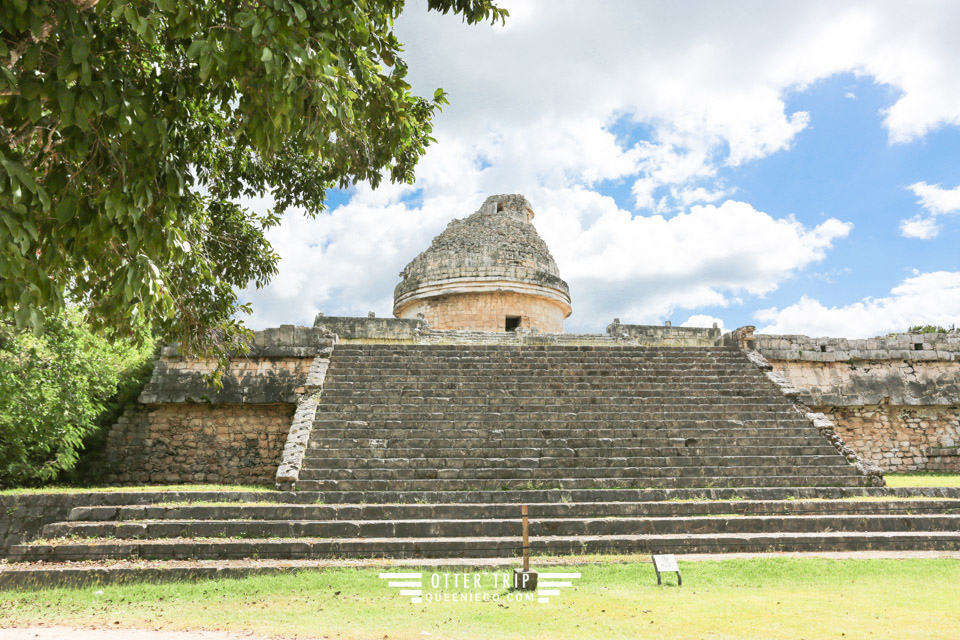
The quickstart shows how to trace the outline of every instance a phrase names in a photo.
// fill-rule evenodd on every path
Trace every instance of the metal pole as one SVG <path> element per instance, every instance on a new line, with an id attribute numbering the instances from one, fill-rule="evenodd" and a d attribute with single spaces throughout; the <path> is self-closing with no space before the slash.
<path id="1" fill-rule="evenodd" d="M 528 505 L 522 505 L 522 541 L 523 563 L 523 571 L 525 572 L 529 571 L 529 534 L 528 511 Z"/>

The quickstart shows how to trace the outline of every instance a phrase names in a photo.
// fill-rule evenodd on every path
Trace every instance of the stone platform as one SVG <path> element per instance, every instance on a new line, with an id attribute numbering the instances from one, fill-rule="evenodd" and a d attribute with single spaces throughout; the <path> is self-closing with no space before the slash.
<path id="1" fill-rule="evenodd" d="M 83 502 L 45 522 L 39 539 L 11 546 L 8 558 L 16 563 L 124 559 L 185 560 L 367 558 L 512 558 L 520 553 L 520 504 L 529 505 L 534 554 L 816 552 L 960 549 L 960 489 L 897 490 L 875 487 L 764 372 L 738 349 L 723 347 L 668 347 L 510 346 L 339 344 L 329 355 L 321 398 L 313 407 L 312 423 L 294 491 L 250 494 L 241 492 L 117 497 Z"/>
<path id="2" fill-rule="evenodd" d="M 520 504 L 529 504 L 533 554 L 540 555 L 571 555 L 597 553 L 661 553 L 825 552 L 879 550 L 960 550 L 960 490 L 955 489 L 811 488 L 570 490 L 427 492 L 279 492 L 259 495 L 254 502 L 234 492 L 198 500 L 155 500 L 139 505 L 135 495 L 127 495 L 128 505 L 74 507 L 63 520 L 43 526 L 40 539 L 11 547 L 10 562 L 65 562 L 118 559 L 189 560 L 368 558 L 513 558 L 520 554 Z"/>

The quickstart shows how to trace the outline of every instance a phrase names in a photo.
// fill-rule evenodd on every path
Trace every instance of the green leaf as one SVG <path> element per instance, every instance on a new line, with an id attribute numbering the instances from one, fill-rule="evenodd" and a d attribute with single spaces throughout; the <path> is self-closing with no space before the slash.
<path id="1" fill-rule="evenodd" d="M 50 199 L 45 189 L 41 185 L 37 185 L 37 195 L 41 203 L 42 209 L 44 212 L 49 211 L 51 204 Z"/>
<path id="2" fill-rule="evenodd" d="M 200 54 L 206 44 L 206 40 L 194 40 L 189 46 L 186 52 L 187 58 L 193 60 L 197 58 Z"/>
<path id="3" fill-rule="evenodd" d="M 272 51 L 268 48 L 264 46 L 261 56 L 260 60 L 263 62 L 267 62 L 272 60 L 273 56 Z"/>
<path id="4" fill-rule="evenodd" d="M 57 92 L 57 99 L 61 114 L 61 122 L 64 126 L 68 126 L 72 123 L 75 100 L 73 92 L 68 89 L 65 84 L 61 83 L 58 87 Z"/>
<path id="5" fill-rule="evenodd" d="M 83 39 L 78 37 L 72 40 L 71 49 L 71 56 L 74 63 L 79 64 L 86 59 L 89 53 L 89 48 L 87 42 Z"/>
<path id="6" fill-rule="evenodd" d="M 35 81 L 27 80 L 22 83 L 20 91 L 20 97 L 24 100 L 34 100 L 38 98 L 41 90 L 41 84 Z"/>
<path id="7" fill-rule="evenodd" d="M 58 221 L 62 224 L 64 224 L 71 220 L 75 214 L 76 210 L 76 202 L 71 198 L 63 198 L 58 204 L 56 208 L 56 214 Z"/>

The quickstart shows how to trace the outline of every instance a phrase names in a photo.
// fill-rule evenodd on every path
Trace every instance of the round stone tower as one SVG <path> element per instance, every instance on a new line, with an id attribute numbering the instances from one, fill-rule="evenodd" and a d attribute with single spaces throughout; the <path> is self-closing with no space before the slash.
<path id="1" fill-rule="evenodd" d="M 394 292 L 394 315 L 399 318 L 415 318 L 422 314 L 432 329 L 451 330 L 506 331 L 521 329 L 536 329 L 542 332 L 559 333 L 563 331 L 563 321 L 572 311 L 568 286 L 560 277 L 555 261 L 531 222 L 534 216 L 530 203 L 521 195 L 497 195 L 487 198 L 480 210 L 466 218 L 451 221 L 445 230 L 434 239 L 430 247 L 411 261 L 401 273 L 402 280 Z"/>

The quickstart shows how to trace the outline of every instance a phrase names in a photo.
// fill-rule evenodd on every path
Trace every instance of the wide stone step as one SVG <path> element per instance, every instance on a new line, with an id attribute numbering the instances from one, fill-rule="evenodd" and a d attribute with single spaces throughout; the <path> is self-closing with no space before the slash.
<path id="1" fill-rule="evenodd" d="M 960 499 L 960 488 L 880 488 L 859 484 L 844 486 L 792 486 L 788 484 L 781 486 L 604 488 L 585 487 L 560 489 L 556 488 L 532 489 L 526 486 L 475 490 L 471 489 L 445 490 L 420 489 L 416 490 L 391 489 L 375 490 L 307 490 L 304 486 L 295 492 L 279 493 L 285 503 L 308 504 L 506 504 L 601 502 L 644 502 L 649 501 L 698 502 L 721 500 L 795 500 L 888 499 L 892 497 L 926 500 L 931 499 Z"/>
<path id="2" fill-rule="evenodd" d="M 500 387 L 496 389 L 443 388 L 435 385 L 418 389 L 404 389 L 392 388 L 377 391 L 377 399 L 382 402 L 387 399 L 401 401 L 412 398 L 428 401 L 441 401 L 454 395 L 459 400 L 471 401 L 492 400 L 540 400 L 563 404 L 577 400 L 582 401 L 637 402 L 668 405 L 710 403 L 729 404 L 735 402 L 780 405 L 784 404 L 784 398 L 770 393 L 737 393 L 733 391 L 708 390 L 646 393 L 638 394 L 638 389 L 625 386 L 621 388 L 566 389 L 517 389 Z M 324 398 L 334 398 L 344 402 L 354 402 L 358 399 L 369 400 L 365 395 L 370 392 L 369 388 L 347 387 L 325 387 Z"/>
<path id="3" fill-rule="evenodd" d="M 533 489 L 568 489 L 671 488 L 814 487 L 865 486 L 868 480 L 858 476 L 832 475 L 786 475 L 673 477 L 599 477 L 467 479 L 338 479 L 313 480 L 301 479 L 296 485 L 298 490 L 311 491 L 451 491 Z"/>
<path id="4" fill-rule="evenodd" d="M 422 456 L 346 456 L 311 459 L 303 468 L 315 470 L 330 469 L 420 469 L 427 470 L 512 468 L 535 469 L 572 468 L 642 468 L 646 467 L 667 468 L 695 467 L 709 469 L 717 467 L 761 467 L 768 468 L 803 467 L 848 467 L 845 459 L 835 452 L 825 456 L 723 456 L 669 457 L 665 456 L 627 457 L 620 453 L 594 457 L 579 455 L 571 450 L 571 454 L 562 456 L 517 456 L 503 455 L 497 448 L 489 448 L 487 457 L 477 457 L 478 451 L 471 451 L 468 456 L 436 457 L 432 451 L 421 451 Z"/>
<path id="5" fill-rule="evenodd" d="M 577 370 L 615 373 L 644 372 L 671 372 L 690 374 L 720 372 L 746 373 L 756 371 L 753 365 L 744 360 L 717 360 L 693 358 L 665 359 L 659 362 L 639 359 L 483 359 L 470 360 L 410 358 L 406 359 L 359 359 L 351 361 L 335 357 L 331 359 L 331 365 L 341 370 L 363 372 L 376 368 L 392 372 L 404 372 L 416 367 L 416 371 L 428 373 L 458 371 L 471 372 L 487 370 L 496 370 L 510 377 L 515 371 L 526 372 L 549 372 L 555 375 L 563 375 L 565 371 Z"/>
<path id="6" fill-rule="evenodd" d="M 769 383 L 759 371 L 730 372 L 726 371 L 677 372 L 612 370 L 608 371 L 572 369 L 567 373 L 559 372 L 555 369 L 540 371 L 513 370 L 506 376 L 499 369 L 463 371 L 423 370 L 414 372 L 410 370 L 372 370 L 367 371 L 338 369 L 331 366 L 328 372 L 332 383 L 346 385 L 351 383 L 376 384 L 386 388 L 409 382 L 441 382 L 483 383 L 491 387 L 495 379 L 504 388 L 539 383 L 588 382 L 597 387 L 602 387 L 609 382 L 616 382 L 620 384 L 651 385 L 651 388 L 697 388 L 702 385 L 709 388 L 731 389 L 761 382 Z"/>
<path id="7" fill-rule="evenodd" d="M 475 362 L 481 364 L 492 363 L 537 363 L 541 362 L 562 363 L 566 362 L 583 363 L 655 363 L 696 362 L 715 362 L 742 363 L 746 362 L 742 356 L 734 352 L 718 353 L 664 353 L 655 355 L 632 352 L 617 352 L 606 349 L 583 353 L 565 353 L 561 351 L 527 352 L 514 352 L 489 350 L 472 354 L 465 351 L 451 351 L 430 353 L 416 350 L 391 354 L 380 354 L 368 352 L 346 352 L 342 344 L 335 350 L 333 358 L 340 362 L 354 362 L 358 363 L 375 362 L 379 363 L 400 362 L 435 362 L 461 364 Z"/>
<path id="8" fill-rule="evenodd" d="M 629 351 L 618 351 L 608 348 L 579 352 L 566 351 L 556 348 L 540 351 L 520 351 L 504 349 L 490 349 L 472 352 L 462 344 L 447 350 L 428 351 L 408 346 L 406 350 L 393 352 L 350 351 L 347 345 L 341 344 L 335 349 L 333 357 L 339 361 L 366 362 L 414 361 L 489 362 L 543 361 L 560 362 L 572 361 L 577 362 L 655 362 L 700 361 L 744 362 L 742 355 L 735 351 L 713 352 L 686 352 L 679 350 L 666 351 L 657 353 Z"/>
<path id="9" fill-rule="evenodd" d="M 589 393 L 600 391 L 622 391 L 655 396 L 712 394 L 734 397 L 756 387 L 757 395 L 765 395 L 777 391 L 774 387 L 768 387 L 769 382 L 764 380 L 753 380 L 736 384 L 720 379 L 695 385 L 656 381 L 607 380 L 602 384 L 591 378 L 580 381 L 570 380 L 546 382 L 530 378 L 497 380 L 493 374 L 473 380 L 464 380 L 447 376 L 429 380 L 416 379 L 406 380 L 379 381 L 372 377 L 368 380 L 348 381 L 330 374 L 324 385 L 331 393 L 365 389 L 379 394 L 396 391 L 442 391 L 468 392 L 475 394 L 486 394 L 506 391 L 538 393 L 549 393 L 562 388 L 570 392 Z"/>
<path id="10" fill-rule="evenodd" d="M 510 378 L 516 370 L 524 372 L 534 371 L 550 375 L 564 376 L 578 370 L 600 373 L 604 376 L 628 375 L 634 372 L 644 373 L 663 372 L 684 373 L 688 375 L 704 375 L 716 372 L 734 373 L 740 375 L 763 375 L 757 367 L 745 359 L 710 359 L 688 358 L 647 360 L 639 359 L 486 359 L 458 360 L 452 358 L 364 359 L 347 359 L 334 355 L 330 361 L 331 367 L 345 371 L 364 373 L 377 368 L 399 375 L 424 371 L 431 374 L 453 371 L 468 374 L 485 371 L 496 371 Z"/>
<path id="11" fill-rule="evenodd" d="M 543 396 L 525 396 L 500 393 L 483 396 L 467 396 L 451 393 L 428 396 L 417 394 L 377 394 L 373 405 L 368 389 L 344 394 L 323 394 L 324 404 L 329 407 L 346 406 L 373 406 L 391 405 L 402 408 L 409 407 L 419 409 L 440 407 L 448 410 L 453 402 L 457 408 L 465 407 L 499 411 L 576 411 L 586 408 L 593 410 L 621 411 L 625 409 L 641 412 L 700 411 L 705 410 L 748 411 L 782 411 L 793 408 L 781 399 L 724 398 L 720 399 L 697 398 L 691 399 L 654 399 L 643 396 L 620 396 L 605 394 L 594 397 L 573 397 L 563 398 Z"/>
<path id="12" fill-rule="evenodd" d="M 816 476 L 841 477 L 858 475 L 853 465 L 836 466 L 784 464 L 729 466 L 699 466 L 693 465 L 665 467 L 648 466 L 638 467 L 580 467 L 574 466 L 528 467 L 424 468 L 398 467 L 381 467 L 347 468 L 343 465 L 338 468 L 303 468 L 300 474 L 300 480 L 326 480 L 343 479 L 366 480 L 430 480 L 434 479 L 487 480 L 529 480 L 534 481 L 573 478 L 633 478 L 637 479 L 692 478 L 763 477 L 768 475 L 783 476 Z"/>
<path id="13" fill-rule="evenodd" d="M 723 361 L 696 359 L 677 359 L 657 361 L 631 360 L 588 360 L 576 359 L 562 360 L 498 359 L 465 361 L 450 358 L 431 361 L 427 359 L 381 360 L 376 359 L 349 361 L 335 356 L 330 359 L 331 369 L 364 374 L 372 370 L 379 369 L 392 374 L 445 375 L 455 371 L 470 374 L 478 372 L 495 371 L 507 377 L 515 377 L 517 371 L 524 373 L 537 372 L 555 376 L 563 376 L 575 371 L 581 371 L 609 376 L 628 375 L 633 372 L 644 373 L 672 372 L 681 375 L 710 375 L 716 372 L 731 373 L 742 375 L 762 375 L 756 367 L 745 360 L 733 361 Z"/>
<path id="14" fill-rule="evenodd" d="M 135 539 L 224 537 L 231 538 L 411 538 L 487 536 L 494 537 L 516 535 L 521 525 L 516 519 L 448 519 L 436 520 L 155 520 L 111 522 L 63 522 L 44 526 L 44 538 L 69 537 Z M 709 534 L 842 531 L 874 532 L 891 531 L 954 531 L 960 533 L 960 516 L 932 514 L 918 515 L 808 515 L 726 516 L 718 514 L 710 517 L 625 517 L 529 519 L 530 536 L 583 536 L 683 534 Z"/>
<path id="15" fill-rule="evenodd" d="M 669 353 L 675 351 L 679 353 L 739 353 L 735 348 L 722 345 L 698 346 L 634 345 L 620 345 L 616 344 L 599 346 L 594 345 L 546 344 L 447 344 L 403 345 L 384 343 L 343 343 L 337 347 L 345 352 L 382 353 L 408 353 L 415 351 L 426 353 L 437 352 L 451 352 L 459 354 L 483 353 L 497 351 L 508 352 L 512 351 L 528 353 L 544 352 L 555 353 L 575 352 L 586 353 L 608 351 L 612 353 Z"/>
<path id="16" fill-rule="evenodd" d="M 328 419 L 332 416 L 363 420 L 387 419 L 411 421 L 443 419 L 461 421 L 488 421 L 492 419 L 515 421 L 522 424 L 535 421 L 539 418 L 568 420 L 613 422 L 695 421 L 742 421 L 751 420 L 774 424 L 782 420 L 795 425 L 797 421 L 797 414 L 791 409 L 764 411 L 742 410 L 693 409 L 686 411 L 651 410 L 643 411 L 634 408 L 625 408 L 619 411 L 613 408 L 607 410 L 584 407 L 572 413 L 567 409 L 535 406 L 522 410 L 465 407 L 452 405 L 445 410 L 429 411 L 418 405 L 328 405 L 321 402 L 317 409 L 318 419 Z"/>
<path id="17" fill-rule="evenodd" d="M 36 561 L 56 562 L 117 559 L 239 559 L 250 558 L 273 559 L 315 559 L 335 557 L 454 558 L 515 557 L 521 553 L 521 540 L 519 536 L 506 537 L 404 538 L 338 539 L 232 540 L 199 541 L 190 539 L 138 541 L 105 540 L 92 543 L 17 545 L 11 549 L 10 559 L 15 562 Z M 718 553 L 786 551 L 937 550 L 960 550 L 960 533 L 947 531 L 850 532 L 644 535 L 596 536 L 552 536 L 533 540 L 533 554 L 564 555 L 590 553 Z"/>
<path id="18" fill-rule="evenodd" d="M 447 380 L 442 382 L 417 384 L 400 383 L 382 388 L 361 383 L 353 384 L 325 384 L 325 396 L 347 402 L 354 402 L 365 393 L 370 394 L 368 399 L 389 398 L 391 402 L 413 397 L 432 398 L 455 397 L 519 399 L 531 398 L 565 402 L 575 398 L 589 399 L 620 398 L 641 398 L 654 404 L 666 399 L 683 399 L 684 403 L 709 403 L 719 401 L 730 402 L 740 400 L 745 402 L 764 401 L 774 404 L 788 404 L 783 396 L 762 392 L 750 394 L 743 393 L 744 386 L 725 388 L 714 386 L 694 388 L 683 385 L 659 386 L 628 384 L 582 389 L 573 384 L 566 389 L 552 389 L 528 383 L 506 386 L 487 383 L 486 387 L 461 385 Z"/>
<path id="19" fill-rule="evenodd" d="M 424 439 L 450 444 L 478 440 L 487 442 L 523 440 L 545 444 L 571 442 L 597 446 L 622 440 L 632 441 L 639 446 L 700 446 L 719 445 L 738 446 L 745 444 L 756 446 L 788 446 L 821 445 L 827 440 L 811 428 L 800 430 L 795 428 L 721 429 L 696 428 L 678 429 L 634 427 L 585 429 L 556 427 L 530 428 L 515 428 L 504 425 L 492 425 L 482 428 L 467 424 L 451 424 L 443 428 L 427 428 L 410 426 L 380 427 L 375 423 L 354 424 L 348 427 L 327 426 L 327 421 L 315 423 L 311 441 L 332 442 L 347 439 L 400 439 L 407 442 Z M 349 424 L 349 421 L 335 421 L 335 424 Z"/>
<path id="20" fill-rule="evenodd" d="M 837 453 L 832 445 L 804 446 L 767 447 L 735 446 L 702 447 L 696 444 L 685 446 L 682 442 L 660 447 L 637 446 L 633 440 L 593 441 L 584 446 L 563 441 L 546 444 L 541 440 L 459 440 L 454 443 L 440 439 L 397 439 L 393 441 L 362 439 L 343 439 L 335 442 L 315 442 L 315 446 L 306 450 L 305 459 L 317 458 L 383 456 L 406 458 L 422 457 L 427 452 L 441 458 L 476 457 L 535 458 L 573 456 L 588 458 L 608 456 L 614 454 L 623 457 L 669 457 L 673 458 L 774 456 L 783 457 L 816 456 L 831 456 Z"/>
<path id="21" fill-rule="evenodd" d="M 276 504 L 272 505 L 235 503 L 211 505 L 173 504 L 76 507 L 69 512 L 68 520 L 78 522 L 165 520 L 418 520 L 452 519 L 457 520 L 489 519 L 516 520 L 520 515 L 520 505 L 510 503 L 374 504 Z M 960 499 L 890 500 L 801 500 L 638 501 L 529 503 L 529 513 L 535 519 L 558 518 L 658 517 L 704 517 L 720 515 L 910 515 L 924 514 L 960 515 Z"/>

